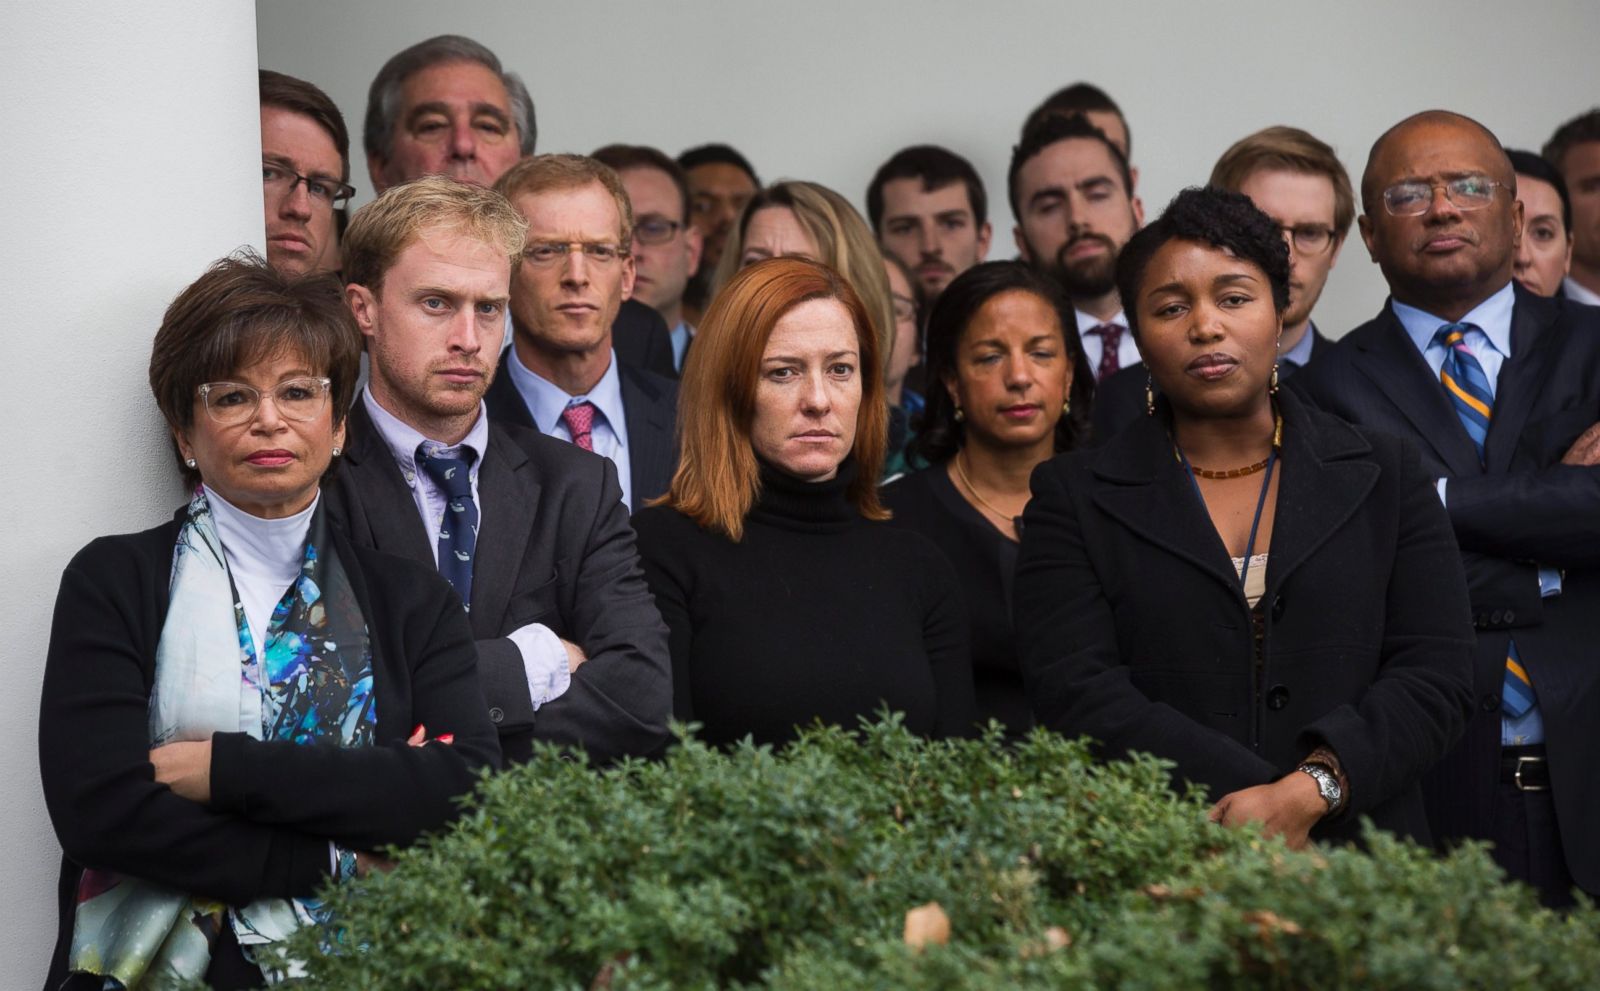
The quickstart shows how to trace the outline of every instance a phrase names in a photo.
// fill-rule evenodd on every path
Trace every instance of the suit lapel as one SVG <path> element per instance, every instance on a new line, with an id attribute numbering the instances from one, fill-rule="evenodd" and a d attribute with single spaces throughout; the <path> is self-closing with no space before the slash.
<path id="1" fill-rule="evenodd" d="M 474 564 L 472 622 L 479 637 L 493 637 L 501 627 L 534 524 L 540 486 L 525 451 L 498 426 L 491 424 L 488 447 L 478 477 L 478 492 L 482 519 Z"/>
<path id="2" fill-rule="evenodd" d="M 1104 512 L 1147 540 L 1184 558 L 1243 598 L 1237 574 L 1232 571 L 1229 555 L 1194 487 L 1175 458 L 1164 423 L 1158 418 L 1144 417 L 1109 441 L 1093 470 L 1103 483 L 1092 494 L 1095 502 Z"/>
<path id="3" fill-rule="evenodd" d="M 1380 470 L 1372 461 L 1351 459 L 1371 452 L 1370 443 L 1351 427 L 1330 417 L 1314 423 L 1304 404 L 1291 394 L 1282 393 L 1279 406 L 1284 416 L 1284 449 L 1267 575 L 1267 599 L 1295 570 L 1357 511 L 1377 482 Z"/>
<path id="4" fill-rule="evenodd" d="M 1502 365 L 1497 379 L 1492 419 L 1486 443 L 1486 458 L 1490 472 L 1507 472 L 1529 413 L 1538 395 L 1539 384 L 1548 381 L 1548 364 L 1559 348 L 1547 346 L 1551 336 L 1548 331 L 1555 318 L 1554 307 L 1530 295 L 1519 287 L 1515 290 L 1516 298 L 1511 327 L 1511 358 Z"/>
<path id="5" fill-rule="evenodd" d="M 657 385 L 627 366 L 619 366 L 620 384 L 629 439 L 630 478 L 633 505 L 636 510 L 648 499 L 663 494 L 670 480 L 673 464 L 673 412 Z"/>
<path id="6" fill-rule="evenodd" d="M 1421 438 L 1456 475 L 1475 475 L 1483 473 L 1475 448 L 1443 390 L 1442 386 L 1387 304 L 1381 316 L 1355 344 L 1357 351 L 1352 362 L 1406 418 Z"/>
<path id="7" fill-rule="evenodd" d="M 418 561 L 430 567 L 436 567 L 433 551 L 413 495 L 391 453 L 368 414 L 363 399 L 358 398 L 349 415 L 346 459 L 339 485 L 346 489 L 352 517 L 348 524 L 354 537 L 367 539 L 375 549 Z"/>
<path id="8" fill-rule="evenodd" d="M 503 351 L 494 379 L 484 397 L 486 408 L 491 419 L 496 422 L 512 424 L 532 429 L 538 429 L 526 404 L 512 380 L 508 365 L 511 349 L 507 348 Z"/>

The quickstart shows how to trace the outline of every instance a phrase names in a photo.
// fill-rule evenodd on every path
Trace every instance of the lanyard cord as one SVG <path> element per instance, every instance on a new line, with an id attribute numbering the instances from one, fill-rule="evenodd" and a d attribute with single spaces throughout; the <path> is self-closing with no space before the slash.
<path id="1" fill-rule="evenodd" d="M 1266 498 L 1269 491 L 1278 451 L 1274 448 L 1267 461 L 1262 484 L 1250 530 L 1242 568 L 1239 573 L 1240 587 L 1244 588 L 1250 565 Z M 1180 450 L 1179 457 L 1185 471 L 1204 508 L 1205 504 L 1204 497 L 1192 468 L 1186 457 Z"/>

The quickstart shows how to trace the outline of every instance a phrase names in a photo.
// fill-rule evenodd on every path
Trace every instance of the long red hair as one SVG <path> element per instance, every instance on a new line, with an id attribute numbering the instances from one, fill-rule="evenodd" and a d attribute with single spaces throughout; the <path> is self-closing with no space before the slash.
<path id="1" fill-rule="evenodd" d="M 750 437 L 762 357 L 776 323 L 795 306 L 814 299 L 836 299 L 849 313 L 856 330 L 862 390 L 852 451 L 859 471 L 847 494 L 865 518 L 876 520 L 889 518 L 878 497 L 878 483 L 886 453 L 888 416 L 878 335 L 861 299 L 842 276 L 822 264 L 788 256 L 764 261 L 741 269 L 717 295 L 695 335 L 680 385 L 677 424 L 679 464 L 666 495 L 658 501 L 737 541 L 742 538 L 744 520 L 759 495 L 759 469 Z"/>

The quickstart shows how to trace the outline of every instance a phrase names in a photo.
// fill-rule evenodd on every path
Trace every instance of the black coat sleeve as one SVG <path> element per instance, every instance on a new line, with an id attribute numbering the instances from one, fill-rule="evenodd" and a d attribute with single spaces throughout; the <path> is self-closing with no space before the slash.
<path id="1" fill-rule="evenodd" d="M 1343 815 L 1360 815 L 1409 788 L 1453 746 L 1464 730 L 1472 707 L 1472 655 L 1474 644 L 1465 575 L 1447 518 L 1413 448 L 1401 446 L 1400 507 L 1396 551 L 1388 582 L 1378 675 L 1355 704 L 1340 705 L 1315 721 L 1302 733 L 1301 742 L 1307 751 L 1324 742 L 1336 752 L 1350 783 L 1351 799 Z"/>
<path id="2" fill-rule="evenodd" d="M 572 583 L 574 607 L 567 626 L 587 658 L 574 673 L 569 690 L 538 709 L 533 730 L 534 739 L 583 748 L 596 763 L 607 763 L 628 756 L 645 756 L 659 752 L 669 741 L 667 727 L 672 701 L 671 672 L 666 631 L 642 573 L 634 533 L 611 460 L 598 458 L 602 478 Z"/>
<path id="3" fill-rule="evenodd" d="M 156 583 L 168 578 L 140 568 L 124 537 L 91 543 L 67 565 L 56 601 L 41 701 L 39 739 L 41 774 L 47 808 L 67 858 L 80 866 L 110 870 L 239 906 L 263 897 L 311 896 L 330 870 L 327 840 L 307 832 L 259 822 L 190 802 L 156 781 L 149 757 L 149 681 L 159 629 L 159 612 L 150 601 Z"/>
<path id="4" fill-rule="evenodd" d="M 690 604 L 693 593 L 690 561 L 682 551 L 683 547 L 667 535 L 677 521 L 675 511 L 653 507 L 634 517 L 639 530 L 639 550 L 645 578 L 656 607 L 667 628 L 672 682 L 672 716 L 686 723 L 694 719 L 693 699 L 690 664 L 694 635 Z"/>
<path id="5" fill-rule="evenodd" d="M 925 608 L 923 630 L 923 642 L 937 694 L 937 707 L 934 733 L 936 737 L 972 736 L 975 731 L 977 716 L 976 697 L 967 608 L 954 569 L 935 546 L 919 539 L 925 551 L 918 570 L 923 575 Z"/>
<path id="6" fill-rule="evenodd" d="M 1022 670 L 1030 702 L 1041 724 L 1066 736 L 1091 736 L 1113 759 L 1138 750 L 1174 761 L 1177 777 L 1208 785 L 1215 796 L 1274 780 L 1274 766 L 1238 742 L 1201 725 L 1169 705 L 1151 700 L 1132 683 L 1128 667 L 1122 661 L 1113 613 L 1088 550 L 1085 533 L 1057 462 L 1045 462 L 1033 474 L 1033 495 L 1026 511 L 1013 608 Z M 1150 594 L 1161 594 L 1153 584 Z"/>
<path id="7" fill-rule="evenodd" d="M 1555 464 L 1537 471 L 1452 478 L 1446 484 L 1446 502 L 1458 541 L 1464 550 L 1565 568 L 1600 568 L 1600 466 Z"/>
<path id="8" fill-rule="evenodd" d="M 477 679 L 476 658 L 466 613 L 446 585 L 404 562 L 388 559 L 397 571 L 389 576 L 369 576 L 370 627 L 398 630 L 398 636 L 383 636 L 374 650 L 378 678 L 391 679 L 387 689 L 379 682 L 378 708 L 380 740 L 368 747 L 303 746 L 284 741 L 259 741 L 239 732 L 213 735 L 211 807 L 269 825 L 290 826 L 352 848 L 367 850 L 408 843 L 455 818 L 458 798 L 472 789 L 479 769 L 499 766 L 500 750 Z M 433 742 L 421 747 L 407 746 L 405 737 L 419 724 Z M 436 742 L 444 734 L 454 737 L 450 744 Z M 404 712 L 385 711 L 388 706 L 403 706 Z"/>

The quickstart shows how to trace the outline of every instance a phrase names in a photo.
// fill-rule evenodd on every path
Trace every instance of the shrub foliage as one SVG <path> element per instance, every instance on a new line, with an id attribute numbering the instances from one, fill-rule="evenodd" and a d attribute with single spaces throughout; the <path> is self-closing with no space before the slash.
<path id="1" fill-rule="evenodd" d="M 330 949 L 327 933 L 301 932 L 288 949 L 307 966 L 301 987 L 321 989 L 754 989 L 924 988 L 957 991 L 1022 988 L 1593 988 L 1600 972 L 1600 915 L 1589 905 L 1564 917 L 1540 909 L 1528 888 L 1505 884 L 1482 848 L 1466 848 L 1444 859 L 1377 833 L 1366 850 L 1318 848 L 1296 854 L 1252 831 L 1224 830 L 1205 821 L 1202 797 L 1171 792 L 1166 766 L 1153 759 L 1096 764 L 1084 745 L 1041 732 L 1011 748 L 997 739 L 923 742 L 891 718 L 854 733 L 820 727 L 782 751 L 746 746 L 725 753 L 687 739 L 660 762 L 631 762 L 601 773 L 546 749 L 530 763 L 484 781 L 464 818 L 447 833 L 399 856 L 396 870 L 329 890 L 340 928 Z M 949 944 L 909 948 L 903 938 L 907 910 L 936 901 L 950 919 Z"/>

